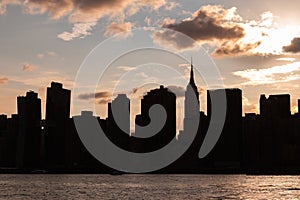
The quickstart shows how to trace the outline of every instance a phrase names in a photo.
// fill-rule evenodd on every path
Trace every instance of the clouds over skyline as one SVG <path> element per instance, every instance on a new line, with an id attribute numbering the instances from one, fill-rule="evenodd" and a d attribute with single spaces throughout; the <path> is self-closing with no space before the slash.
<path id="1" fill-rule="evenodd" d="M 112 93 L 107 91 L 99 91 L 101 92 L 91 93 L 84 93 L 79 95 L 78 98 L 78 99 L 83 100 L 95 100 L 97 104 L 105 105 L 110 102 L 112 97 Z"/>
<path id="2" fill-rule="evenodd" d="M 214 56 L 233 56 L 254 54 L 252 51 L 261 45 L 263 40 L 262 39 L 263 31 L 262 27 L 269 28 L 273 22 L 273 13 L 263 14 L 260 21 L 253 21 L 245 20 L 238 14 L 237 9 L 234 7 L 226 9 L 219 5 L 207 5 L 201 7 L 188 18 L 184 19 L 179 22 L 175 22 L 175 20 L 166 20 L 162 25 L 166 30 L 156 32 L 152 35 L 155 42 L 161 45 L 172 47 L 178 50 L 188 50 L 204 44 L 208 44 L 215 49 L 212 54 Z M 254 34 L 256 38 L 251 38 Z"/>
<path id="3" fill-rule="evenodd" d="M 164 27 L 180 32 L 192 38 L 197 41 L 212 41 L 216 39 L 220 40 L 227 39 L 231 40 L 232 39 L 239 39 L 245 36 L 244 29 L 235 22 L 235 20 L 242 20 L 236 13 L 236 8 L 232 8 L 227 10 L 222 8 L 221 6 L 208 6 L 204 6 L 194 13 L 192 18 L 188 18 L 178 23 L 172 24 L 168 24 L 164 25 Z"/>
<path id="4" fill-rule="evenodd" d="M 164 6 L 169 10 L 173 9 L 178 6 L 178 3 L 172 2 L 167 2 L 167 0 L 155 0 L 151 1 L 141 0 L 109 0 L 111 1 L 103 0 L 53 0 L 49 1 L 31 0 L 3 0 L 0 4 L 0 15 L 5 14 L 7 5 L 21 5 L 24 12 L 32 15 L 43 14 L 48 14 L 50 19 L 57 20 L 66 17 L 73 26 L 72 31 L 66 31 L 58 35 L 58 38 L 66 41 L 70 41 L 76 38 L 83 38 L 86 36 L 90 35 L 93 28 L 101 18 L 106 18 L 109 23 L 114 22 L 117 24 L 112 24 L 107 27 L 108 29 L 105 35 L 110 35 L 119 30 L 124 34 L 124 30 L 129 30 L 131 23 L 129 22 L 124 22 L 126 18 L 134 15 L 144 8 L 148 8 L 151 10 L 157 10 Z"/>
<path id="5" fill-rule="evenodd" d="M 298 53 L 300 52 L 300 37 L 297 37 L 292 40 L 290 45 L 286 46 L 283 47 L 283 49 L 285 52 Z"/>
<path id="6" fill-rule="evenodd" d="M 300 62 L 293 62 L 288 64 L 275 66 L 269 68 L 261 69 L 245 69 L 247 70 L 233 72 L 233 74 L 240 77 L 247 80 L 246 81 L 246 82 L 241 83 L 241 85 L 251 85 L 253 86 L 270 84 L 286 82 L 297 80 L 299 79 L 299 75 L 297 72 L 299 73 L 300 69 Z"/>
<path id="7" fill-rule="evenodd" d="M 65 41 L 71 41 L 77 38 L 81 39 L 91 35 L 100 20 L 105 18 L 104 28 L 106 29 L 102 35 L 109 37 L 120 33 L 124 36 L 128 36 L 134 27 L 146 22 L 149 26 L 151 22 L 166 29 L 153 34 L 153 38 L 156 43 L 174 48 L 179 50 L 194 49 L 196 45 L 209 44 L 213 51 L 212 55 L 220 57 L 225 56 L 236 56 L 260 54 L 266 55 L 283 53 L 283 51 L 290 53 L 297 53 L 299 49 L 297 41 L 297 33 L 300 34 L 300 27 L 286 27 L 286 30 L 278 29 L 274 20 L 275 18 L 270 10 L 261 14 L 260 19 L 255 20 L 241 17 L 236 7 L 227 8 L 221 5 L 203 5 L 194 13 L 190 11 L 190 16 L 182 19 L 178 14 L 177 21 L 169 16 L 163 15 L 162 11 L 171 11 L 182 6 L 183 3 L 169 0 L 155 0 L 151 1 L 141 0 L 113 0 L 109 1 L 103 0 L 53 0 L 49 1 L 31 0 L 2 0 L 0 4 L 0 15 L 6 13 L 6 9 L 8 5 L 21 5 L 24 12 L 32 15 L 43 14 L 48 14 L 51 19 L 56 20 L 64 18 L 73 26 L 71 30 L 62 31 L 57 37 Z M 147 12 L 147 16 L 143 17 L 140 21 L 131 21 L 131 17 L 139 13 L 140 11 Z M 193 41 L 187 39 L 179 33 L 189 36 Z M 293 40 L 291 46 L 286 42 Z M 159 15 L 154 17 L 154 12 Z M 280 33 L 283 37 L 277 37 Z M 276 40 L 276 44 L 272 43 Z"/>
<path id="8" fill-rule="evenodd" d="M 214 43 L 217 41 L 232 40 L 237 41 L 245 36 L 245 31 L 243 27 L 238 24 L 242 19 L 236 12 L 236 8 L 226 9 L 220 6 L 216 6 L 206 5 L 208 6 L 203 6 L 197 11 L 189 18 L 184 19 L 177 23 L 173 20 L 169 20 L 163 21 L 162 27 L 167 29 L 162 31 L 154 33 L 153 39 L 159 44 L 174 43 L 170 45 L 179 50 L 193 48 L 197 45 L 195 43 L 203 44 L 206 43 Z"/>
<path id="9" fill-rule="evenodd" d="M 79 99 L 84 100 L 96 99 L 107 98 L 111 97 L 112 95 L 110 92 L 106 91 L 100 91 L 102 92 L 90 93 L 80 94 L 78 97 Z"/>
<path id="10" fill-rule="evenodd" d="M 259 55 L 263 56 L 268 55 L 276 55 L 283 54 L 283 46 L 287 45 L 290 40 L 300 33 L 300 26 L 293 26 L 279 27 L 272 12 L 268 11 L 261 14 L 259 20 L 245 19 L 240 16 L 236 7 L 234 7 L 227 9 L 219 5 L 207 5 L 205 6 L 201 6 L 199 10 L 195 12 L 189 17 L 181 20 L 177 22 L 173 19 L 165 18 L 168 20 L 163 20 L 162 26 L 165 30 L 158 31 L 153 34 L 153 40 L 160 45 L 169 47 L 179 51 L 192 50 L 204 44 L 208 44 L 212 50 L 212 56 L 216 57 L 245 56 Z M 298 42 L 296 37 L 292 42 L 291 46 L 284 47 L 285 52 L 298 51 Z"/>

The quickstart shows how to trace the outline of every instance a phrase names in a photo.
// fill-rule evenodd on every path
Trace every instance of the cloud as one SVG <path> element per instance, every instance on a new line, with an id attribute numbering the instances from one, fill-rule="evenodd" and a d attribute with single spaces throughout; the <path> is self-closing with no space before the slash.
<path id="1" fill-rule="evenodd" d="M 239 24 L 243 19 L 236 13 L 236 8 L 226 9 L 220 6 L 214 6 L 208 5 L 206 6 L 202 6 L 199 10 L 192 14 L 192 17 L 185 19 L 178 23 L 168 20 L 163 23 L 162 27 L 167 29 L 153 34 L 153 38 L 157 43 L 165 45 L 167 44 L 172 46 L 179 50 L 186 49 L 194 48 L 198 43 L 202 44 L 207 43 L 211 43 L 217 41 L 237 41 L 245 36 L 245 31 L 243 27 Z M 191 38 L 185 37 L 187 36 Z"/>
<path id="2" fill-rule="evenodd" d="M 108 37 L 108 36 L 112 36 L 119 35 L 123 37 L 126 37 L 130 35 L 131 33 L 131 32 L 133 25 L 131 22 L 127 22 L 125 23 L 113 23 L 108 26 L 104 35 Z"/>
<path id="3" fill-rule="evenodd" d="M 152 36 L 154 42 L 160 45 L 161 46 L 167 47 L 175 50 L 179 50 L 193 49 L 197 47 L 197 45 L 194 40 L 181 33 L 173 31 L 174 30 L 163 30 L 159 31 L 155 31 Z"/>
<path id="4" fill-rule="evenodd" d="M 6 77 L 0 77 L 0 84 L 7 84 L 9 79 Z"/>
<path id="5" fill-rule="evenodd" d="M 71 41 L 76 38 L 84 38 L 89 35 L 91 35 L 92 28 L 96 25 L 96 22 L 92 22 L 88 23 L 80 23 L 74 24 L 73 29 L 72 27 L 72 32 L 64 32 L 58 35 L 57 37 L 65 41 Z"/>
<path id="6" fill-rule="evenodd" d="M 26 63 L 24 64 L 23 65 L 22 70 L 26 72 L 34 71 L 34 70 L 38 69 L 38 67 L 27 63 Z"/>
<path id="7" fill-rule="evenodd" d="M 178 7 L 180 7 L 180 4 L 176 2 L 168 2 L 165 7 L 166 10 L 170 11 Z"/>
<path id="8" fill-rule="evenodd" d="M 81 94 L 77 97 L 82 100 L 91 100 L 95 99 L 97 100 L 97 104 L 106 104 L 110 102 L 111 100 L 112 94 L 110 92 L 106 91 L 101 91 L 103 92 L 91 93 Z"/>
<path id="9" fill-rule="evenodd" d="M 278 27 L 274 20 L 275 18 L 273 14 L 269 11 L 262 13 L 259 20 L 244 19 L 237 13 L 237 8 L 233 7 L 228 9 L 224 8 L 220 5 L 207 5 L 202 7 L 197 11 L 192 13 L 190 17 L 184 19 L 178 22 L 168 20 L 161 23 L 161 27 L 166 29 L 160 31 L 154 32 L 152 36 L 155 43 L 165 47 L 171 48 L 177 51 L 181 51 L 197 49 L 202 45 L 207 44 L 214 50 L 212 56 L 218 56 L 269 55 L 279 55 L 283 53 L 283 46 L 289 43 L 294 36 L 300 34 L 300 26 L 294 26 Z M 292 51 L 296 51 L 299 49 L 295 49 Z"/>
<path id="10" fill-rule="evenodd" d="M 48 51 L 47 54 L 49 56 L 56 57 L 57 55 L 57 53 L 52 51 Z"/>
<path id="11" fill-rule="evenodd" d="M 279 58 L 275 60 L 280 61 L 285 61 L 292 62 L 296 60 L 295 58 Z"/>
<path id="12" fill-rule="evenodd" d="M 127 66 L 119 66 L 118 69 L 125 71 L 128 71 L 126 72 L 131 71 L 137 68 L 133 67 Z"/>
<path id="13" fill-rule="evenodd" d="M 123 11 L 135 1 L 133 0 L 109 0 L 111 1 L 103 0 L 75 0 L 76 4 L 75 6 L 76 10 L 71 14 L 69 18 L 71 22 L 94 22 L 105 16 L 115 16 L 119 14 L 120 13 L 124 13 Z"/>
<path id="14" fill-rule="evenodd" d="M 2 0 L 0 4 L 0 14 L 6 13 L 6 6 L 12 4 L 22 4 L 23 9 L 26 13 L 34 15 L 39 14 L 48 14 L 50 18 L 56 20 L 67 16 L 69 21 L 73 26 L 72 32 L 64 32 L 58 35 L 58 37 L 69 42 L 75 38 L 82 38 L 90 34 L 93 28 L 99 20 L 105 17 L 108 19 L 109 23 L 115 20 L 119 23 L 125 25 L 125 29 L 121 28 L 121 30 L 128 32 L 132 25 L 130 22 L 124 23 L 125 18 L 132 16 L 144 8 L 150 8 L 150 11 L 157 10 L 164 6 L 168 8 L 176 7 L 177 3 L 167 3 L 167 0 L 154 0 L 150 1 L 146 0 L 79 0 L 27 0 L 23 1 L 15 0 Z M 116 29 L 121 27 L 113 24 L 115 26 L 108 26 L 107 34 L 115 33 Z"/>
<path id="15" fill-rule="evenodd" d="M 113 95 L 109 92 L 107 91 L 103 91 L 101 92 L 94 93 L 80 94 L 78 97 L 79 99 L 84 100 L 96 99 L 110 98 Z"/>
<path id="16" fill-rule="evenodd" d="M 171 92 L 175 93 L 175 94 L 178 98 L 186 96 L 185 95 L 185 91 L 186 91 L 184 87 L 178 86 L 171 86 L 173 85 L 167 87 Z"/>
<path id="17" fill-rule="evenodd" d="M 290 45 L 282 47 L 284 48 L 282 49 L 286 52 L 295 53 L 299 53 L 300 51 L 300 38 L 298 37 L 297 37 L 292 40 Z"/>
<path id="18" fill-rule="evenodd" d="M 18 0 L 2 0 L 0 3 L 0 15 L 2 15 L 6 14 L 8 4 L 9 5 L 19 5 L 22 3 Z"/>
<path id="19" fill-rule="evenodd" d="M 47 53 L 43 53 L 37 54 L 37 58 L 42 59 L 46 56 L 54 57 L 58 56 L 56 52 L 50 51 L 45 52 Z"/>
<path id="20" fill-rule="evenodd" d="M 242 99 L 243 109 L 244 109 L 244 113 L 257 113 L 258 111 L 258 104 L 254 104 L 250 102 L 248 98 L 243 95 Z"/>
<path id="21" fill-rule="evenodd" d="M 48 13 L 52 19 L 58 19 L 64 16 L 69 16 L 69 21 L 73 23 L 85 23 L 96 22 L 100 19 L 104 17 L 109 16 L 108 17 L 121 16 L 125 14 L 130 15 L 137 13 L 142 7 L 150 7 L 156 10 L 167 3 L 166 0 L 155 0 L 151 1 L 145 0 L 109 0 L 111 1 L 103 0 L 53 0 L 49 1 L 33 0 L 26 0 L 24 3 L 27 13 L 34 14 L 41 14 Z"/>
<path id="22" fill-rule="evenodd" d="M 25 2 L 24 0 L 25 11 L 30 14 L 43 14 L 47 12 L 48 12 L 50 17 L 53 19 L 58 19 L 70 13 L 74 8 L 74 1 L 70 0 L 53 0 L 49 1 L 33 0 L 26 0 Z"/>
<path id="23" fill-rule="evenodd" d="M 45 55 L 41 53 L 42 54 L 38 54 L 37 57 L 37 58 L 41 59 L 45 57 Z"/>
<path id="24" fill-rule="evenodd" d="M 250 50 L 252 50 L 259 46 L 261 43 L 260 41 L 255 43 L 245 44 L 241 42 L 232 42 L 227 41 L 223 43 L 222 44 L 222 45 L 215 50 L 213 54 L 215 56 L 229 56 L 244 55 L 250 52 Z"/>
<path id="25" fill-rule="evenodd" d="M 66 88 L 73 88 L 73 86 L 74 82 L 72 77 L 69 77 L 69 74 L 65 74 L 61 72 L 55 72 L 39 70 L 35 72 L 35 76 L 29 76 L 25 78 L 21 76 L 12 76 L 10 77 L 10 81 L 25 85 L 28 87 L 29 85 L 31 89 L 32 88 L 36 88 L 47 87 L 49 84 L 49 80 L 51 80 L 57 82 L 63 83 Z"/>
<path id="26" fill-rule="evenodd" d="M 246 82 L 242 83 L 242 85 L 250 85 L 254 86 L 258 85 L 271 84 L 283 82 L 287 82 L 299 79 L 299 75 L 298 75 L 294 73 L 300 70 L 300 62 L 294 62 L 285 65 L 275 66 L 270 68 L 262 69 L 249 69 L 242 71 L 233 72 L 233 74 L 240 77 L 249 80 Z"/>
<path id="27" fill-rule="evenodd" d="M 109 98 L 105 99 L 102 99 L 98 101 L 98 104 L 104 104 L 104 105 L 109 103 L 110 101 L 111 103 L 111 99 Z"/>
<path id="28" fill-rule="evenodd" d="M 227 10 L 219 6 L 212 6 L 208 5 L 202 7 L 197 11 L 193 14 L 193 18 L 189 18 L 184 20 L 179 23 L 175 24 L 170 24 L 163 26 L 165 27 L 182 33 L 192 38 L 197 41 L 204 41 L 217 39 L 221 40 L 226 39 L 239 39 L 244 37 L 245 33 L 243 28 L 236 23 L 232 22 L 234 20 L 240 20 L 241 18 L 236 13 L 236 8 L 232 8 Z"/>

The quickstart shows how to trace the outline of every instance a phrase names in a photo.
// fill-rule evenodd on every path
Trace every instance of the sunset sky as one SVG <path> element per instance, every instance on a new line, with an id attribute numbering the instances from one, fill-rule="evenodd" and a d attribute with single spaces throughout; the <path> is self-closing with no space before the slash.
<path id="1" fill-rule="evenodd" d="M 194 56 L 201 46 L 212 58 L 221 73 L 222 79 L 226 87 L 237 87 L 243 90 L 244 112 L 258 112 L 259 95 L 263 93 L 267 95 L 282 93 L 291 93 L 292 112 L 297 112 L 297 101 L 300 97 L 300 22 L 299 1 L 293 0 L 282 1 L 278 0 L 253 1 L 235 0 L 230 1 L 226 0 L 154 0 L 150 1 L 142 0 L 44 0 L 1 0 L 0 7 L 0 113 L 11 115 L 16 112 L 16 97 L 24 94 L 29 90 L 37 91 L 45 104 L 45 90 L 52 81 L 62 82 L 65 88 L 72 89 L 77 72 L 87 55 L 100 43 L 113 36 L 117 35 L 119 43 L 132 37 L 134 28 L 149 27 L 165 28 L 161 31 L 152 33 L 151 38 L 154 45 L 169 49 L 173 52 L 188 52 L 187 55 Z M 181 80 L 177 84 L 174 77 L 165 83 L 164 76 L 159 77 L 163 70 L 154 78 L 144 73 L 152 69 L 150 65 L 145 65 L 144 68 L 140 67 L 133 76 L 155 82 L 161 82 L 175 89 L 179 97 L 184 95 L 182 89 L 187 83 Z M 96 90 L 97 104 L 107 109 L 105 105 L 111 99 L 112 89 L 109 85 L 103 85 Z M 140 85 L 124 83 L 117 92 L 126 92 L 129 96 L 136 93 Z M 115 66 L 113 73 L 134 71 L 135 65 Z M 87 91 L 76 97 L 82 104 L 82 110 L 86 101 L 91 101 L 90 95 L 92 91 Z M 196 80 L 201 92 L 201 100 L 206 98 L 206 87 L 197 75 Z M 188 74 L 188 62 L 178 61 L 174 66 Z M 179 32 L 192 38 L 193 42 L 186 43 L 181 42 Z M 201 66 L 201 59 L 194 58 L 194 66 Z M 96 114 L 104 116 L 103 110 Z M 200 106 L 205 110 L 205 102 Z M 78 114 L 78 111 L 73 111 L 72 115 Z M 107 52 L 114 51 L 108 47 Z M 152 86 L 146 85 L 144 89 Z"/>

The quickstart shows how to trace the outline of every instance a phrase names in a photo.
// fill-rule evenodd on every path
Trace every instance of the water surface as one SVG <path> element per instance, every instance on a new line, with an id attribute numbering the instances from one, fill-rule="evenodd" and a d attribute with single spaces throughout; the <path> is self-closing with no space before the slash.
<path id="1" fill-rule="evenodd" d="M 188 200 L 193 199 L 300 199 L 300 176 L 255 176 L 233 175 L 124 175 L 120 176 L 100 175 L 0 175 L 0 199 L 148 199 L 165 199 L 180 200 L 184 199 Z"/>

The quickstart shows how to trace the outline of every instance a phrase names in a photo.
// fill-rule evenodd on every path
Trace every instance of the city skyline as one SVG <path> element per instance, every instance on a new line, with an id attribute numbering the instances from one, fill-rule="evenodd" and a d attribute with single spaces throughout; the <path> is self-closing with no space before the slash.
<path id="1" fill-rule="evenodd" d="M 70 117 L 71 97 L 71 91 L 64 88 L 62 83 L 52 82 L 51 86 L 47 88 L 46 119 L 41 118 L 41 100 L 34 91 L 28 91 L 25 96 L 17 96 L 18 113 L 10 118 L 4 115 L 0 115 L 0 167 L 6 167 L 3 172 L 9 171 L 20 172 L 30 172 L 35 169 L 42 169 L 46 172 L 81 173 L 112 173 L 115 168 L 95 156 L 83 137 L 95 131 L 96 135 L 103 134 L 91 128 L 94 122 L 99 126 L 107 138 L 118 147 L 131 153 L 137 153 L 141 154 L 158 151 L 167 145 L 175 143 L 179 149 L 190 141 L 190 146 L 176 159 L 164 166 L 152 171 L 163 173 L 261 173 L 291 174 L 297 173 L 300 162 L 298 155 L 300 149 L 299 136 L 299 113 L 292 115 L 290 108 L 290 94 L 271 95 L 267 98 L 263 93 L 260 97 L 260 114 L 248 113 L 242 117 L 242 90 L 237 88 L 212 89 L 207 91 L 207 116 L 199 108 L 199 95 L 194 78 L 193 64 L 191 65 L 190 78 L 185 90 L 185 107 L 190 108 L 184 113 L 183 127 L 177 136 L 176 123 L 176 94 L 162 85 L 158 88 L 150 90 L 143 97 L 141 103 L 141 113 L 135 116 L 135 132 L 130 131 L 130 99 L 124 94 L 119 94 L 113 101 L 108 103 L 108 116 L 104 119 L 93 115 L 93 111 L 81 111 L 81 115 Z M 202 157 L 200 153 L 203 146 L 209 145 L 209 137 L 219 135 L 215 142 Z M 92 138 L 95 144 L 106 151 L 110 151 L 106 145 L 102 146 L 99 138 Z M 160 154 L 158 159 L 163 160 L 171 156 L 176 148 L 171 151 Z M 126 161 L 132 163 L 136 166 L 146 167 L 145 163 L 138 160 Z M 123 167 L 121 171 L 126 172 L 135 172 L 130 168 Z M 154 108 L 158 104 L 166 110 L 164 115 L 160 109 Z M 115 158 L 120 163 L 124 158 L 117 154 Z M 224 110 L 224 120 L 221 115 Z"/>
<path id="2" fill-rule="evenodd" d="M 194 93 L 196 91 L 193 89 L 189 90 L 191 86 L 190 82 L 187 85 L 185 97 L 189 97 L 192 96 L 190 101 L 185 102 L 185 107 L 188 107 L 190 110 L 185 109 L 184 118 L 189 118 L 189 116 L 195 116 L 195 111 L 202 112 L 208 116 L 210 111 L 205 112 L 200 109 L 192 109 L 190 105 L 194 104 L 199 106 L 191 106 L 194 108 L 198 108 L 202 101 L 198 100 L 193 103 L 194 100 L 191 100 L 197 96 L 197 98 L 201 96 L 200 92 Z M 298 112 L 293 113 L 291 110 L 290 94 L 271 94 L 267 96 L 263 93 L 258 97 L 258 101 L 262 104 L 262 97 L 266 101 L 272 101 L 272 99 L 279 97 L 285 97 L 285 108 L 280 108 L 284 111 L 289 110 L 289 113 L 286 113 L 286 116 L 293 115 L 298 115 Z M 106 119 L 110 116 L 112 116 L 111 107 L 112 102 L 116 101 L 120 97 L 124 98 L 128 98 L 126 94 L 118 94 L 113 100 L 108 102 L 106 106 L 105 106 L 109 114 L 106 116 L 97 116 L 102 119 Z M 50 87 L 47 88 L 48 90 L 52 88 L 59 88 L 70 93 L 72 91 L 65 88 L 63 88 L 63 84 L 56 82 L 52 82 Z M 176 93 L 171 90 L 167 87 L 161 85 L 160 88 L 156 88 L 152 89 L 145 93 L 143 97 L 147 96 L 147 93 L 157 90 L 161 89 L 165 89 L 172 93 L 176 96 Z M 244 113 L 240 116 L 245 117 L 253 114 L 260 115 L 265 115 L 269 110 L 262 111 L 261 107 L 258 113 Z M 219 90 L 241 90 L 238 88 L 224 88 L 220 89 L 207 90 L 207 98 L 209 92 L 216 92 Z M 33 95 L 40 100 L 39 94 L 32 90 L 26 91 L 26 95 Z M 17 113 L 12 113 L 8 115 L 3 113 L 0 113 L 1 116 L 13 117 L 18 114 Z M 66 111 L 67 114 L 64 118 L 68 117 L 72 118 L 79 115 L 70 115 L 70 111 Z M 20 95 L 15 98 L 17 99 L 16 104 L 20 99 L 27 97 Z M 278 109 L 278 113 L 270 113 L 269 112 L 270 116 L 282 114 Z M 81 110 L 80 114 L 84 112 L 91 112 L 94 114 L 96 114 L 91 111 L 85 109 Z M 297 106 L 300 106 L 300 99 L 297 99 Z M 129 108 L 131 108 L 131 99 L 128 99 L 129 103 Z M 189 81 L 193 80 L 192 75 L 193 73 L 191 69 L 191 80 Z M 66 100 L 72 96 L 68 94 Z M 42 121 L 48 117 L 41 117 Z M 133 115 L 136 117 L 141 114 L 139 112 L 137 115 Z M 63 105 L 60 105 L 60 107 L 65 109 Z M 181 131 L 180 130 L 177 126 L 177 131 Z M 70 103 L 65 103 L 65 105 L 69 105 Z M 242 108 L 244 106 L 242 100 Z M 194 94 L 187 94 L 191 92 Z M 132 134 L 132 129 L 130 129 L 130 130 Z M 142 103 L 140 101 L 139 105 Z M 42 102 L 41 105 L 42 108 Z M 177 111 L 177 106 L 176 109 Z M 50 110 L 52 109 L 47 109 Z"/>

